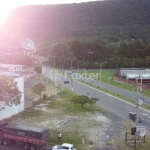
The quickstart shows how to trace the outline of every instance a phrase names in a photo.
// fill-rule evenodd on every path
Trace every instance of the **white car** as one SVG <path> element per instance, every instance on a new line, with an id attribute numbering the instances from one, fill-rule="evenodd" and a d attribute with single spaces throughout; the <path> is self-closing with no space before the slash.
<path id="1" fill-rule="evenodd" d="M 66 143 L 61 144 L 63 145 L 57 145 L 52 148 L 52 150 L 76 150 L 76 149 L 72 144 Z"/>

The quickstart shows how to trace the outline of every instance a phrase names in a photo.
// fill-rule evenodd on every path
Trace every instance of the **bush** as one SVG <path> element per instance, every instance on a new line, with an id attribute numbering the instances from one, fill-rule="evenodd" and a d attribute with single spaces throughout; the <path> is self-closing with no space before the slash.
<path id="1" fill-rule="evenodd" d="M 47 94 L 43 94 L 43 100 L 47 100 L 48 99 L 48 95 Z"/>

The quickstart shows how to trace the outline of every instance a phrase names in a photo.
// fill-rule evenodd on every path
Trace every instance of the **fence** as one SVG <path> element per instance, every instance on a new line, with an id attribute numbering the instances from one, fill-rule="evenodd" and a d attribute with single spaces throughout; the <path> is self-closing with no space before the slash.
<path id="1" fill-rule="evenodd" d="M 114 76 L 113 79 L 115 81 L 123 83 L 129 85 L 137 87 L 137 84 L 139 84 L 135 81 L 130 80 L 123 78 Z M 142 84 L 142 89 L 145 90 L 150 90 L 150 86 L 145 85 L 147 84 Z"/>

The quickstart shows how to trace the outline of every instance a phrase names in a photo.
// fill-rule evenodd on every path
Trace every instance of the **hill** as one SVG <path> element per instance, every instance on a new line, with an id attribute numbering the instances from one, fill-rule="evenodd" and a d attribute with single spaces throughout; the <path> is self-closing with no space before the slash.
<path id="1" fill-rule="evenodd" d="M 150 0 L 114 0 L 110 1 L 101 1 L 91 2 L 76 4 L 71 4 L 49 5 L 35 5 L 20 7 L 11 11 L 1 31 L 2 38 L 10 42 L 15 43 L 21 38 L 25 37 L 29 37 L 33 39 L 38 42 L 37 38 L 38 39 L 42 39 L 49 40 L 52 42 L 60 38 L 66 39 L 72 37 L 95 37 L 98 41 L 97 37 L 105 38 L 111 41 L 118 41 L 123 38 L 123 39 L 140 38 L 146 39 L 150 38 Z"/>

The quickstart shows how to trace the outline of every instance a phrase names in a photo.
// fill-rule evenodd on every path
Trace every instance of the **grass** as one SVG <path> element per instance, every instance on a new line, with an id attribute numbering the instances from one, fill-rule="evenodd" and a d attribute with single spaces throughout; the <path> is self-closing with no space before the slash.
<path id="1" fill-rule="evenodd" d="M 112 79 L 115 73 L 115 69 L 110 69 L 112 70 L 107 69 L 103 69 L 101 73 L 102 73 L 101 81 L 108 84 L 119 87 L 120 88 L 125 89 L 129 91 L 136 91 L 136 87 L 125 84 L 119 82 L 113 81 L 113 79 L 111 80 L 107 78 L 112 77 Z M 144 95 L 148 97 L 150 97 L 150 91 L 144 90 L 144 91 L 140 93 L 140 94 Z M 92 73 L 96 73 L 94 74 L 101 72 L 98 70 L 87 70 L 88 75 L 89 74 Z M 95 80 L 100 80 L 100 76 L 97 76 L 99 77 Z M 79 72 L 82 73 L 84 72 Z"/>
<path id="2" fill-rule="evenodd" d="M 89 105 L 85 105 L 85 107 L 83 108 L 81 108 L 81 105 L 77 104 L 70 103 L 71 98 L 75 95 L 74 93 L 66 89 L 65 88 L 64 92 L 58 94 L 60 100 L 56 101 L 52 101 L 48 106 L 48 108 L 52 109 L 56 109 L 56 108 L 61 111 L 61 115 L 64 115 L 69 114 L 70 116 L 74 115 L 78 116 L 85 115 L 86 117 L 86 113 L 94 113 L 98 111 L 98 112 L 100 111 L 100 107 L 98 106 L 92 105 L 94 106 Z M 77 125 L 75 125 L 76 127 L 71 130 L 63 130 L 62 133 L 62 138 L 61 140 L 57 140 L 56 138 L 57 134 L 56 130 L 50 131 L 51 138 L 49 139 L 49 143 L 50 145 L 54 145 L 63 143 L 67 141 L 68 143 L 72 143 L 76 146 L 78 150 L 82 150 L 85 149 L 85 145 L 82 144 L 82 138 L 85 137 L 86 137 L 86 133 L 83 133 L 80 129 L 81 127 Z M 92 125 L 95 126 L 100 126 L 101 124 L 102 123 L 96 124 L 93 123 Z M 88 140 L 87 139 L 86 144 L 90 144 L 93 142 Z M 61 117 L 60 115 L 59 117 Z"/>
<path id="3" fill-rule="evenodd" d="M 131 127 L 132 127 L 134 126 L 124 120 L 122 121 L 123 123 L 125 128 L 122 128 L 122 131 L 124 131 L 124 138 L 121 138 L 114 143 L 114 146 L 115 144 L 117 148 L 118 146 L 118 150 L 135 150 L 133 142 L 133 140 L 128 140 L 126 145 L 125 140 L 125 134 L 127 130 L 127 133 L 132 133 L 131 132 Z M 150 141 L 149 143 L 150 139 L 150 135 L 148 134 L 146 134 L 146 139 L 145 143 L 143 140 L 142 142 L 139 146 L 139 144 L 136 145 L 136 150 L 148 150 L 150 146 Z M 128 134 L 128 139 L 135 139 L 135 135 L 130 135 Z"/>
<path id="4" fill-rule="evenodd" d="M 101 108 L 99 106 L 95 105 L 85 105 L 83 109 L 79 104 L 75 104 L 70 102 L 71 98 L 76 94 L 66 89 L 65 88 L 64 92 L 59 93 L 55 98 L 55 99 L 50 102 L 47 106 L 47 110 L 51 111 L 48 113 L 40 110 L 36 110 L 32 108 L 30 108 L 11 118 L 10 118 L 9 122 L 13 121 L 17 122 L 17 119 L 21 120 L 21 124 L 24 120 L 24 123 L 29 124 L 33 124 L 38 125 L 38 123 L 41 123 L 49 120 L 51 124 L 49 125 L 48 126 L 50 133 L 49 144 L 52 145 L 61 144 L 67 141 L 69 143 L 73 143 L 76 147 L 79 150 L 88 149 L 86 150 L 91 150 L 95 149 L 95 146 L 94 141 L 90 140 L 84 130 L 86 127 L 88 131 L 90 128 L 95 129 L 99 127 L 103 128 L 103 124 L 100 122 L 94 122 L 93 120 L 89 122 L 85 122 L 85 124 L 81 124 L 79 120 L 73 120 L 73 123 L 70 124 L 62 128 L 56 128 L 54 122 L 51 120 L 56 119 L 57 119 L 57 123 L 63 120 L 64 116 L 68 116 L 70 117 L 74 116 L 79 119 L 81 116 L 82 121 L 83 121 L 87 118 L 88 118 L 88 114 L 100 113 L 101 112 Z M 56 139 L 57 135 L 57 131 L 61 131 L 62 135 L 62 139 L 58 140 Z M 118 143 L 121 143 L 126 149 L 123 138 L 120 138 L 120 140 L 116 142 L 116 147 Z M 115 144 L 108 141 L 107 140 L 105 145 L 110 146 L 114 145 Z M 82 144 L 82 138 L 84 138 L 86 144 Z M 149 144 L 148 141 L 146 144 L 147 148 L 144 149 L 148 149 Z M 40 101 L 41 103 L 45 103 L 47 101 Z M 132 150 L 132 146 L 130 148 L 126 150 Z M 50 87 L 55 89 L 55 87 Z M 87 147 L 85 146 L 90 146 L 91 147 Z M 143 149 L 138 149 L 141 150 L 145 150 Z M 49 92 L 50 88 L 49 90 L 46 92 Z M 107 91 L 108 93 L 111 91 Z M 84 120 L 82 118 L 84 116 Z M 130 124 L 127 126 L 131 126 Z M 121 97 L 120 95 L 117 96 Z M 25 93 L 28 94 L 30 93 Z"/>
<path id="5" fill-rule="evenodd" d="M 55 86 L 50 83 L 48 83 L 44 86 L 46 87 L 46 91 L 42 91 L 42 96 L 45 94 L 47 94 L 49 97 L 53 95 L 57 95 L 58 90 Z M 30 88 L 25 88 L 25 97 L 33 98 L 35 100 L 33 101 L 37 101 L 41 98 L 40 97 L 39 95 L 32 92 L 32 87 L 28 87 Z M 32 82 L 37 81 L 37 83 L 44 81 L 41 79 L 40 80 L 38 79 L 30 79 L 29 82 Z"/>
<path id="6" fill-rule="evenodd" d="M 58 95 L 60 99 L 63 99 L 60 101 L 55 101 L 51 102 L 48 106 L 48 108 L 54 109 L 59 108 L 59 109 L 63 109 L 63 110 L 66 114 L 69 110 L 70 114 L 71 112 L 77 114 L 77 113 L 90 112 L 100 111 L 100 107 L 95 105 L 91 105 L 87 104 L 83 106 L 85 107 L 83 109 L 80 104 L 77 104 L 71 103 L 71 100 L 74 95 L 76 95 L 76 94 L 66 89 L 65 88 L 64 92 L 59 93 Z"/>
<path id="7" fill-rule="evenodd" d="M 72 97 L 76 94 L 66 89 L 64 89 L 64 91 L 55 96 L 55 99 L 50 102 L 46 107 L 49 108 L 46 110 L 51 110 L 51 112 L 47 113 L 41 110 L 36 110 L 32 108 L 27 109 L 22 112 L 19 114 L 12 117 L 8 119 L 10 123 L 11 122 L 19 122 L 31 125 L 35 125 L 34 124 L 38 126 L 38 123 L 44 122 L 48 120 L 58 119 L 57 120 L 57 122 L 61 122 L 61 121 L 66 115 L 70 117 L 72 116 L 76 116 L 78 118 L 86 116 L 88 112 L 88 114 L 99 112 L 100 112 L 100 107 L 95 105 L 85 105 L 82 109 L 81 105 L 72 103 L 71 102 Z M 88 139 L 86 132 L 85 132 L 81 129 L 86 127 L 85 126 L 84 124 L 83 126 L 81 126 L 80 121 L 74 124 L 74 119 L 72 123 L 62 129 L 60 128 L 55 127 L 55 125 L 49 126 L 50 136 L 48 143 L 51 145 L 55 145 L 64 143 L 65 142 L 69 143 L 73 143 L 76 147 L 79 150 L 87 149 L 86 145 L 91 145 L 92 148 L 88 148 L 89 150 L 93 150 L 94 148 L 94 142 Z M 91 122 L 91 123 L 86 124 L 86 126 L 93 127 L 91 128 L 99 127 L 103 128 L 103 125 L 100 123 Z M 58 130 L 61 130 L 62 135 L 62 139 L 58 140 L 56 139 Z M 26 92 L 26 96 L 31 95 L 31 88 L 29 88 Z M 42 104 L 47 102 L 43 100 L 40 100 L 38 104 L 42 103 Z M 85 146 L 83 143 L 82 145 L 82 140 L 83 136 L 85 141 Z M 52 86 L 51 85 L 51 90 L 55 90 L 56 88 Z M 50 89 L 47 88 L 49 93 Z M 33 97 L 35 94 L 32 95 Z"/>
<path id="8" fill-rule="evenodd" d="M 54 135 L 49 139 L 49 143 L 52 145 L 59 144 L 57 145 L 64 143 L 66 143 L 67 140 L 67 143 L 74 143 L 74 144 L 78 150 L 82 150 L 83 147 L 84 149 L 84 145 L 82 143 L 82 136 L 80 136 L 80 132 L 77 130 L 72 130 L 74 131 L 69 132 L 71 131 L 66 131 L 62 133 L 62 138 L 63 139 L 59 140 L 55 137 L 57 137 L 57 132 L 53 132 Z"/>
<path id="9" fill-rule="evenodd" d="M 125 101 L 133 104 L 136 105 L 136 100 L 129 98 L 126 97 L 113 92 L 108 90 L 102 89 L 101 88 L 101 92 L 102 91 L 109 94 L 121 99 Z M 93 85 L 93 84 L 82 81 L 83 84 L 88 85 L 98 90 L 100 90 L 99 88 L 99 87 Z M 141 107 L 145 109 L 150 111 L 150 105 L 145 104 L 144 103 Z M 79 82 L 81 82 L 80 80 Z"/>

